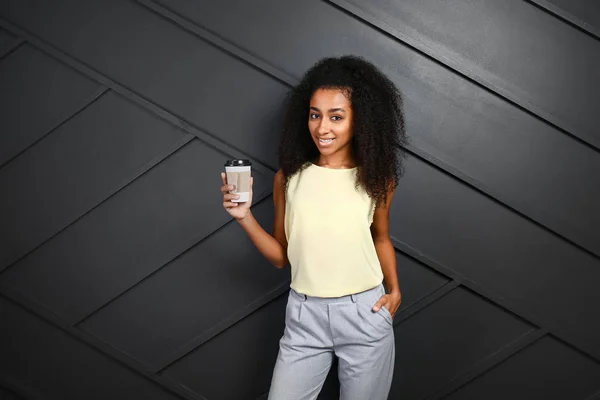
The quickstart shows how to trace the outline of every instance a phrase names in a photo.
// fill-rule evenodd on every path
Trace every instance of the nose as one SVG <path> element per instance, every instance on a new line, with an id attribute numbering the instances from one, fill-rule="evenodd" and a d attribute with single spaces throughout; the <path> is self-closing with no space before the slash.
<path id="1" fill-rule="evenodd" d="M 328 119 L 324 118 L 320 119 L 317 131 L 318 134 L 321 135 L 327 134 L 330 130 L 330 124 Z"/>

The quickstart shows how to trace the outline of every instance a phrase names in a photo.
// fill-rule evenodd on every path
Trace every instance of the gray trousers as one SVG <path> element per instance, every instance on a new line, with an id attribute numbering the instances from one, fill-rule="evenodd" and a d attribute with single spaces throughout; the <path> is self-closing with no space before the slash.
<path id="1" fill-rule="evenodd" d="M 338 298 L 322 298 L 306 296 L 290 290 L 286 312 L 286 325 L 284 334 L 280 341 L 280 349 L 274 370 L 268 400 L 313 400 L 317 398 L 332 364 L 334 355 L 338 357 L 338 375 L 341 387 L 340 400 L 387 400 L 393 375 L 395 356 L 395 346 L 392 316 L 384 307 L 378 312 L 373 312 L 372 307 L 385 292 L 382 284 L 368 291 Z"/>

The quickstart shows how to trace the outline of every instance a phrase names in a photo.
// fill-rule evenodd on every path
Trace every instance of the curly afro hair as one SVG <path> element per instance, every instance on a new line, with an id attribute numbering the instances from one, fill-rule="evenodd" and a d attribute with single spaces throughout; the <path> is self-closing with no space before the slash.
<path id="1" fill-rule="evenodd" d="M 307 71 L 298 85 L 291 89 L 287 96 L 282 138 L 279 149 L 279 162 L 287 185 L 289 178 L 307 166 L 309 162 L 316 162 L 319 156 L 319 152 L 311 137 L 308 127 L 308 119 L 310 99 L 317 89 L 340 89 L 347 95 L 353 110 L 353 136 L 351 146 L 352 152 L 357 169 L 357 188 L 360 184 L 377 205 L 385 204 L 388 191 L 396 188 L 399 179 L 403 172 L 402 160 L 404 155 L 402 148 L 407 142 L 404 126 L 401 94 L 393 82 L 371 63 L 358 56 L 341 56 L 322 59 Z"/>

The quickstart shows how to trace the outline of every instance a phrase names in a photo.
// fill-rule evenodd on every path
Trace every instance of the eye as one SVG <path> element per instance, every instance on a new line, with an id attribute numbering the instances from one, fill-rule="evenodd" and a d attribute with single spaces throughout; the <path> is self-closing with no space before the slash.
<path id="1" fill-rule="evenodd" d="M 335 121 L 340 121 L 342 118 L 339 116 L 332 116 L 331 119 Z"/>
<path id="2" fill-rule="evenodd" d="M 314 113 L 310 113 L 309 116 L 310 119 L 316 119 L 320 116 L 318 114 Z"/>

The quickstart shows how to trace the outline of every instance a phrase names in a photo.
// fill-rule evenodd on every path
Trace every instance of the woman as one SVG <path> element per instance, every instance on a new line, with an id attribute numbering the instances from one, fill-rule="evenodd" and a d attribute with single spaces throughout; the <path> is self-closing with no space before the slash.
<path id="1" fill-rule="evenodd" d="M 317 398 L 335 356 L 339 359 L 340 399 L 345 400 L 381 400 L 387 398 L 392 380 L 395 356 L 393 318 L 402 300 L 397 275 L 395 253 L 388 231 L 390 205 L 402 170 L 401 147 L 406 141 L 400 95 L 395 85 L 372 64 L 357 56 L 322 59 L 306 72 L 300 83 L 289 92 L 279 157 L 281 169 L 275 175 L 273 191 L 275 216 L 273 235 L 267 233 L 251 214 L 250 202 L 236 203 L 223 173 L 224 208 L 240 223 L 260 252 L 277 268 L 291 267 L 291 287 L 286 310 L 286 325 L 272 379 L 268 400 L 308 400 Z"/>

